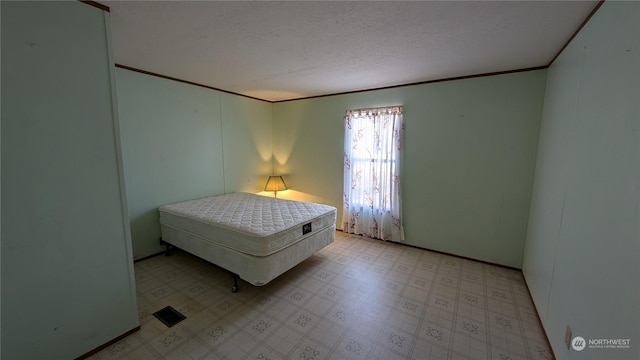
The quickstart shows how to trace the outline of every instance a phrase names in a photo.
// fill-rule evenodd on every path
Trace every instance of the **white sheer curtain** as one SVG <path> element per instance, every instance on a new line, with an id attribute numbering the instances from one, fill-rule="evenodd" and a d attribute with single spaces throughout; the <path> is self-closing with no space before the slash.
<path id="1" fill-rule="evenodd" d="M 344 189 L 343 222 L 343 231 L 385 240 L 398 241 L 405 240 L 401 217 L 401 177 L 400 168 L 403 113 L 401 107 L 348 110 L 345 117 Z"/>

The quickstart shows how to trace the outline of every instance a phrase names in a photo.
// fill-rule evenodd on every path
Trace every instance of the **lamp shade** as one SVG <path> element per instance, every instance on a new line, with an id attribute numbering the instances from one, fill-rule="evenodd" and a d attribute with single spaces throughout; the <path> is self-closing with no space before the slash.
<path id="1" fill-rule="evenodd" d="M 283 176 L 269 176 L 265 186 L 265 191 L 275 191 L 273 192 L 287 190 L 287 187 L 282 177 Z"/>

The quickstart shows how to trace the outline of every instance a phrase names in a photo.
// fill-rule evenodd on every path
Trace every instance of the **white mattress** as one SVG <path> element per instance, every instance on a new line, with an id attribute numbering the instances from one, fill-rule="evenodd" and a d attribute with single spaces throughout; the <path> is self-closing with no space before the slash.
<path id="1" fill-rule="evenodd" d="M 160 223 L 163 227 L 174 228 L 230 249 L 253 256 L 268 256 L 296 243 L 328 227 L 335 226 L 336 208 L 327 205 L 272 198 L 248 193 L 234 193 L 224 195 L 187 201 L 159 207 Z"/>

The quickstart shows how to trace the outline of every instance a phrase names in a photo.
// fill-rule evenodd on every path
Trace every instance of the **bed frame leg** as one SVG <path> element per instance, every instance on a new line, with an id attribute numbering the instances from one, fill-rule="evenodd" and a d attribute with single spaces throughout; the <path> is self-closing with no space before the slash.
<path id="1" fill-rule="evenodd" d="M 233 279 L 233 285 L 231 289 L 232 292 L 235 293 L 238 291 L 238 283 L 239 275 L 232 273 L 231 275 Z"/>
<path id="2" fill-rule="evenodd" d="M 160 241 L 160 245 L 164 245 L 166 247 L 166 251 L 164 253 L 165 256 L 171 256 L 171 252 L 170 252 L 174 247 L 174 246 L 166 242 L 160 236 L 159 243 Z"/>

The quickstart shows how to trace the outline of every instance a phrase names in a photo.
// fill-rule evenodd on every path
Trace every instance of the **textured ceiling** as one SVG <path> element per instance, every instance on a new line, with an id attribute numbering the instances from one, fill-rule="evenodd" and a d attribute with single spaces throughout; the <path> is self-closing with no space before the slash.
<path id="1" fill-rule="evenodd" d="M 275 101 L 362 90 L 457 77 L 543 66 L 550 62 L 597 5 L 597 1 L 326 1 L 229 1 L 225 2 L 213 1 L 102 1 L 111 8 L 110 17 L 114 57 L 117 64 L 257 98 Z"/>

